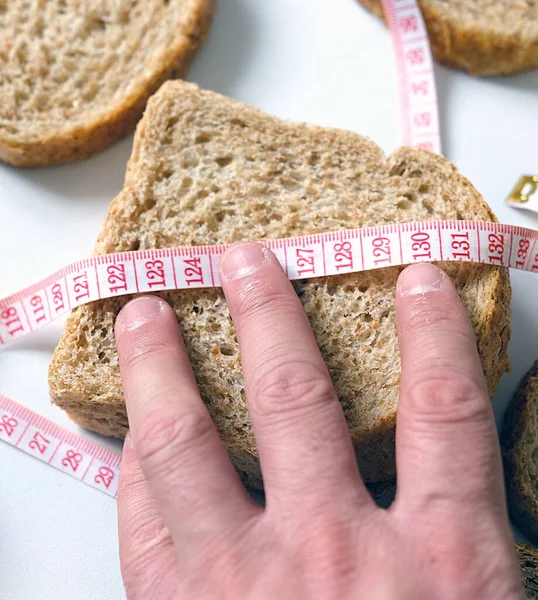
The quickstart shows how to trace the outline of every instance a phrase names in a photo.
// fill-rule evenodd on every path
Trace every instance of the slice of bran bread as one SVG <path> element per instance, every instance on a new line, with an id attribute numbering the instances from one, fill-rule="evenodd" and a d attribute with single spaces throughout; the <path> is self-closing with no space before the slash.
<path id="1" fill-rule="evenodd" d="M 520 565 L 523 583 L 525 588 L 527 600 L 538 600 L 538 550 L 531 546 L 517 542 L 516 549 Z"/>
<path id="2" fill-rule="evenodd" d="M 283 122 L 256 109 L 186 83 L 168 81 L 150 101 L 138 128 L 123 190 L 112 202 L 94 252 L 98 254 L 141 249 L 236 242 L 240 240 L 284 237 L 378 224 L 438 219 L 495 220 L 491 210 L 470 183 L 445 158 L 419 149 L 401 148 L 388 158 L 373 141 L 351 132 Z M 395 476 L 394 444 L 400 369 L 394 310 L 395 283 L 401 268 L 388 269 L 295 282 L 295 289 L 302 302 L 335 385 L 354 443 L 365 481 L 385 481 Z M 238 342 L 221 289 L 191 290 L 160 293 L 177 315 L 201 393 L 237 468 L 250 485 L 261 487 L 261 473 L 244 394 Z M 123 436 L 128 427 L 113 331 L 115 317 L 129 297 L 99 301 L 73 311 L 50 365 L 50 391 L 53 402 L 67 411 L 77 423 L 106 435 Z M 456 284 L 471 318 L 490 393 L 509 366 L 506 349 L 510 333 L 510 283 L 507 269 L 460 263 L 443 265 Z"/>
<path id="3" fill-rule="evenodd" d="M 505 416 L 501 439 L 509 510 L 512 518 L 527 537 L 538 544 L 538 360 L 532 367 L 522 380 L 513 400 L 508 408 Z"/>
<path id="4" fill-rule="evenodd" d="M 208 32 L 213 8 L 213 0 L 103 0 L 97 2 L 69 2 L 57 0 L 36 3 L 29 0 L 12 0 L 0 2 L 0 133 L 0 160 L 19 166 L 53 165 L 85 158 L 101 150 L 133 130 L 142 113 L 148 98 L 168 78 L 185 74 L 195 53 Z"/>
<path id="5" fill-rule="evenodd" d="M 475 75 L 509 74 L 538 67 L 538 3 L 534 0 L 418 0 L 427 28 L 434 57 L 440 62 L 448 66 L 465 70 Z M 382 0 L 358 0 L 367 8 L 383 19 Z"/>

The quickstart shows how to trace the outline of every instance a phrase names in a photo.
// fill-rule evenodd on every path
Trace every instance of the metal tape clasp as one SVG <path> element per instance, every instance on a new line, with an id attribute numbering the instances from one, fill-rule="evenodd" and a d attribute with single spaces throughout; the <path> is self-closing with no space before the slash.
<path id="1" fill-rule="evenodd" d="M 520 178 L 510 194 L 508 198 L 508 203 L 523 204 L 528 202 L 538 189 L 538 175 L 525 175 L 520 177 Z"/>

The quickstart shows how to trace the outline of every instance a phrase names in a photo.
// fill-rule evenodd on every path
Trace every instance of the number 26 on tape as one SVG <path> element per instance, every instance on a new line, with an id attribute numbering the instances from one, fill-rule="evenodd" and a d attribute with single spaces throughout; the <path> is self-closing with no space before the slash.
<path id="1" fill-rule="evenodd" d="M 0 421 L 0 433 L 5 433 L 9 439 L 15 430 L 19 424 L 17 419 L 6 414 L 4 414 Z"/>

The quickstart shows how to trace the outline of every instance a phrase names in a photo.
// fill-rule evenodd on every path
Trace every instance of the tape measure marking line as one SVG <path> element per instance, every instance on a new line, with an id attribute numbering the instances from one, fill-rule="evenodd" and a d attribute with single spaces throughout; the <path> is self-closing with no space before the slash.
<path id="1" fill-rule="evenodd" d="M 444 261 L 444 256 L 443 249 L 442 236 L 440 227 L 437 231 L 437 236 L 439 244 L 439 250 L 440 260 L 443 261 Z M 432 234 L 434 233 L 433 231 Z"/>
<path id="2" fill-rule="evenodd" d="M 97 283 L 98 293 L 99 297 L 101 295 L 100 290 L 99 275 L 97 270 L 98 266 L 98 261 L 96 261 L 95 266 L 95 274 Z"/>
<path id="3" fill-rule="evenodd" d="M 400 261 L 403 265 L 403 246 L 401 234 L 401 230 L 398 230 L 399 245 L 400 253 Z"/>
<path id="4" fill-rule="evenodd" d="M 51 466 L 83 482 L 112 496 L 116 496 L 121 456 L 83 437 L 60 426 L 0 394 L 0 439 Z"/>

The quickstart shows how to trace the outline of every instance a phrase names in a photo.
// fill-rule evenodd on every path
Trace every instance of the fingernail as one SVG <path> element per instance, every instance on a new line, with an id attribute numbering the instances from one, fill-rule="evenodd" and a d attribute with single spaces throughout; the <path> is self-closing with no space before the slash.
<path id="1" fill-rule="evenodd" d="M 129 430 L 125 437 L 123 446 L 124 450 L 126 447 L 131 448 L 133 447 L 131 435 Z"/>
<path id="2" fill-rule="evenodd" d="M 144 296 L 135 299 L 128 303 L 121 311 L 118 317 L 118 323 L 122 331 L 131 331 L 136 329 L 147 323 L 151 322 L 161 314 L 165 310 L 166 303 L 159 298 L 151 296 Z"/>
<path id="3" fill-rule="evenodd" d="M 415 295 L 423 295 L 430 292 L 441 290 L 446 276 L 443 271 L 433 265 L 426 263 L 421 263 L 406 268 L 401 274 L 398 281 L 397 289 L 402 296 Z"/>
<path id="4" fill-rule="evenodd" d="M 232 247 L 222 257 L 219 265 L 222 276 L 227 279 L 236 279 L 245 277 L 252 274 L 262 265 L 267 261 L 268 255 L 267 249 L 262 245 L 254 243 L 247 243 Z"/>

